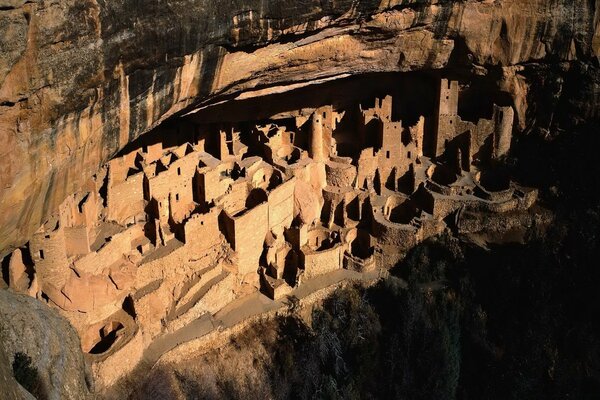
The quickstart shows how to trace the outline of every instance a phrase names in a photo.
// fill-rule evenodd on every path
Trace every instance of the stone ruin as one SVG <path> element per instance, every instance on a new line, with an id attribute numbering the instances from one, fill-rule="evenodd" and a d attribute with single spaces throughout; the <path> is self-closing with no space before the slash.
<path id="1" fill-rule="evenodd" d="M 492 118 L 469 122 L 459 117 L 459 82 L 440 79 L 435 115 L 420 117 L 412 127 L 394 118 L 392 95 L 374 99 L 369 107 L 357 104 L 351 109 L 337 109 L 331 105 L 296 110 L 283 123 L 276 119 L 225 124 L 215 129 L 201 125 L 181 125 L 188 132 L 128 149 L 110 161 L 81 191 L 68 198 L 22 249 L 17 249 L 4 260 L 5 279 L 10 287 L 49 303 L 65 315 L 79 332 L 83 349 L 98 366 L 112 358 L 114 364 L 136 363 L 151 342 L 167 332 L 172 332 L 207 314 L 214 314 L 236 300 L 259 291 L 276 302 L 310 281 L 342 269 L 365 273 L 392 268 L 413 246 L 448 229 L 464 233 L 480 231 L 481 226 L 465 216 L 481 213 L 489 215 L 528 210 L 536 201 L 537 193 L 493 172 L 492 167 L 510 151 L 514 113 L 511 107 L 494 106 Z M 180 136 L 188 139 L 182 143 L 169 143 Z"/>

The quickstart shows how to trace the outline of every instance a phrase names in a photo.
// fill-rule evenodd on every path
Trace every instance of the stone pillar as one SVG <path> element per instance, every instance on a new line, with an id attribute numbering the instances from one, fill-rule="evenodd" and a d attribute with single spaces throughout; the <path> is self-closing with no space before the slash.
<path id="1" fill-rule="evenodd" d="M 219 152 L 220 160 L 223 161 L 227 159 L 230 155 L 229 149 L 227 145 L 227 134 L 225 131 L 221 130 L 219 133 Z"/>
<path id="2" fill-rule="evenodd" d="M 495 124 L 493 142 L 493 148 L 492 159 L 498 159 L 508 154 L 511 146 L 512 134 L 514 115 L 514 111 L 512 107 L 502 107 L 494 106 L 494 120 Z"/>
<path id="3" fill-rule="evenodd" d="M 417 150 L 416 157 L 423 157 L 423 147 L 424 133 L 425 119 L 422 115 L 413 130 L 413 134 L 412 137 L 415 142 Z"/>
<path id="4" fill-rule="evenodd" d="M 311 122 L 311 132 L 310 155 L 314 161 L 321 162 L 323 161 L 323 118 L 320 112 L 316 112 L 312 115 Z"/>
<path id="5" fill-rule="evenodd" d="M 26 273 L 26 267 L 23 261 L 21 249 L 16 249 L 12 254 L 10 258 L 8 270 L 9 274 L 9 287 L 17 292 L 22 293 L 26 293 L 29 286 L 29 279 Z"/>

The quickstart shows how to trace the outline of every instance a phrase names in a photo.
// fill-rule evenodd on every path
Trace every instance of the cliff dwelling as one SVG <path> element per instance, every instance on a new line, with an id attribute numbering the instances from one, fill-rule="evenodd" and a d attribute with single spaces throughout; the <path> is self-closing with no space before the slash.
<path id="1" fill-rule="evenodd" d="M 600 162 L 600 0 L 146 0 L 140 1 L 0 0 L 0 400 L 174 399 L 600 399 Z"/>
<path id="2" fill-rule="evenodd" d="M 446 231 L 461 234 L 481 231 L 494 216 L 527 211 L 537 200 L 537 191 L 512 181 L 502 167 L 502 160 L 510 152 L 515 112 L 500 92 L 472 97 L 478 86 L 450 77 L 420 74 L 371 75 L 257 98 L 224 102 L 172 119 L 128 145 L 86 182 L 82 190 L 66 199 L 24 247 L 14 251 L 3 262 L 3 278 L 12 289 L 35 297 L 58 309 L 76 329 L 101 385 L 109 384 L 138 363 L 178 344 L 174 338 L 185 328 L 202 320 L 215 329 L 218 312 L 237 307 L 249 313 L 267 310 L 299 293 L 342 280 L 376 275 L 393 267 L 416 244 Z M 258 299 L 263 309 L 245 304 L 247 298 Z"/>

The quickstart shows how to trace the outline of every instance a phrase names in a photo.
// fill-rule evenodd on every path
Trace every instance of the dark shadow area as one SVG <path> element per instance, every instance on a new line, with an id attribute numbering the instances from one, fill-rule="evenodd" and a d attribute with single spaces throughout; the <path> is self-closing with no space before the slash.
<path id="1" fill-rule="evenodd" d="M 265 191 L 257 188 L 258 189 L 253 189 L 249 194 L 246 200 L 245 207 L 248 211 L 249 210 L 259 205 L 268 201 L 268 197 Z"/>
<path id="2" fill-rule="evenodd" d="M 7 286 L 10 284 L 9 279 L 9 269 L 10 259 L 12 255 L 13 254 L 9 254 L 3 258 L 1 262 L 1 265 L 2 279 L 5 285 Z"/>
<path id="3" fill-rule="evenodd" d="M 231 122 L 254 121 L 265 120 L 277 115 L 282 119 L 290 118 L 285 112 L 307 108 L 315 108 L 326 105 L 333 105 L 334 109 L 349 109 L 354 108 L 357 102 L 371 108 L 375 97 L 383 98 L 386 94 L 394 96 L 395 102 L 392 116 L 397 120 L 401 119 L 403 123 L 413 125 L 417 122 L 420 115 L 430 115 L 433 111 L 439 77 L 439 73 L 431 72 L 412 72 L 410 73 L 381 73 L 365 74 L 324 83 L 317 87 L 313 85 L 279 94 L 275 94 L 243 100 L 236 100 L 213 106 L 208 107 L 188 117 L 191 122 L 206 123 L 225 121 Z"/>
<path id="4" fill-rule="evenodd" d="M 99 341 L 89 350 L 89 354 L 101 354 L 109 350 L 116 341 L 118 337 L 118 332 L 124 328 L 122 324 L 117 322 L 111 322 L 110 324 L 100 329 L 99 334 Z"/>
<path id="5" fill-rule="evenodd" d="M 26 390 L 38 400 L 43 400 L 48 399 L 48 394 L 44 384 L 40 377 L 37 368 L 32 363 L 32 359 L 26 353 L 17 352 L 14 356 L 12 367 L 14 376 L 17 382 Z"/>

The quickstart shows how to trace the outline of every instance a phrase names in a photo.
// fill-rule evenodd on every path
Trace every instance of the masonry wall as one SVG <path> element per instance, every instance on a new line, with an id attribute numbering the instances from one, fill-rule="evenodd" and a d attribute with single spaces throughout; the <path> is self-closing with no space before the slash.
<path id="1" fill-rule="evenodd" d="M 126 230 L 115 235 L 100 250 L 88 254 L 75 262 L 74 266 L 77 271 L 93 274 L 99 274 L 103 269 L 121 261 L 124 255 L 132 251 L 132 242 L 144 236 L 143 225 L 138 224 L 132 226 Z"/>
<path id="2" fill-rule="evenodd" d="M 219 230 L 219 223 L 218 219 L 221 209 L 215 207 L 205 214 L 194 214 L 185 224 L 185 245 L 189 250 L 190 254 L 198 256 L 204 253 L 209 249 L 219 243 L 221 239 L 221 234 Z"/>
<path id="3" fill-rule="evenodd" d="M 435 194 L 433 197 L 433 217 L 439 219 L 443 219 L 451 213 L 458 209 L 461 205 L 461 202 L 446 196 Z"/>
<path id="4" fill-rule="evenodd" d="M 90 239 L 88 234 L 88 230 L 86 226 L 77 227 L 65 228 L 65 245 L 66 252 L 68 256 L 80 255 L 84 255 L 90 252 Z"/>
<path id="5" fill-rule="evenodd" d="M 122 157 L 111 160 L 108 164 L 108 174 L 109 184 L 111 181 L 113 185 L 120 183 L 126 180 L 129 170 L 135 166 L 135 160 L 139 153 L 138 151 L 134 151 Z"/>
<path id="6" fill-rule="evenodd" d="M 378 157 L 374 153 L 372 148 L 362 149 L 359 159 L 358 163 L 357 178 L 357 188 L 365 188 L 369 180 L 373 180 L 378 163 Z"/>
<path id="7" fill-rule="evenodd" d="M 309 279 L 319 275 L 334 271 L 343 267 L 343 246 L 339 244 L 330 249 L 318 252 L 312 252 L 304 253 L 303 257 L 304 267 L 304 279 Z"/>
<path id="8" fill-rule="evenodd" d="M 82 213 L 79 212 L 77 197 L 75 194 L 71 196 L 67 197 L 59 207 L 59 211 L 61 226 L 65 227 L 80 226 L 86 224 L 86 216 Z"/>
<path id="9" fill-rule="evenodd" d="M 109 221 L 114 221 L 123 225 L 134 216 L 144 213 L 145 204 L 144 195 L 144 183 L 145 175 L 141 172 L 128 178 L 124 182 L 113 185 L 109 179 L 108 194 L 108 213 L 107 217 Z"/>
<path id="10" fill-rule="evenodd" d="M 444 152 L 445 148 L 445 143 L 450 141 L 455 137 L 457 132 L 456 129 L 458 118 L 458 81 L 452 81 L 450 83 L 447 79 L 442 79 L 440 83 L 439 103 L 437 128 L 436 137 L 436 150 L 434 156 L 437 157 L 441 156 Z"/>
<path id="11" fill-rule="evenodd" d="M 193 200 L 193 195 L 191 185 L 193 176 L 196 170 L 197 156 L 193 158 L 191 154 L 184 158 L 174 161 L 168 168 L 168 170 L 160 172 L 157 176 L 151 178 L 149 182 L 150 196 L 157 199 L 162 198 L 167 198 L 170 193 L 179 193 L 182 199 L 189 202 L 189 199 Z M 184 191 L 183 188 L 189 189 Z"/>
<path id="12" fill-rule="evenodd" d="M 374 214 L 372 225 L 373 234 L 377 239 L 377 243 L 384 245 L 392 245 L 397 247 L 397 251 L 402 251 L 407 250 L 418 243 L 419 233 L 417 228 L 407 224 L 400 224 L 391 222 L 386 219 L 381 210 L 377 210 Z"/>
<path id="13" fill-rule="evenodd" d="M 294 215 L 294 194 L 296 179 L 293 178 L 283 183 L 271 191 L 268 196 L 268 206 L 269 210 L 268 215 L 269 225 L 269 229 L 272 230 L 287 228 L 291 225 Z"/>
<path id="14" fill-rule="evenodd" d="M 229 178 L 221 179 L 220 171 L 217 169 L 213 169 L 207 166 L 198 172 L 198 191 L 200 195 L 200 202 L 210 203 L 219 197 L 222 196 L 229 187 L 233 180 Z"/>
<path id="15" fill-rule="evenodd" d="M 219 201 L 220 205 L 232 216 L 239 212 L 245 208 L 245 204 L 249 194 L 249 190 L 248 183 L 243 180 L 238 180 L 231 185 L 229 193 L 225 196 Z"/>
<path id="16" fill-rule="evenodd" d="M 44 281 L 52 283 L 57 287 L 61 287 L 67 279 L 69 269 L 66 254 L 66 246 L 64 230 L 60 228 L 52 232 L 41 232 L 34 234 L 30 242 L 30 249 L 32 260 L 35 264 L 36 272 L 40 281 Z"/>
<path id="17" fill-rule="evenodd" d="M 349 163 L 344 163 L 340 162 L 328 161 L 325 166 L 327 175 L 327 184 L 332 186 L 341 187 L 352 187 L 354 184 L 357 175 L 357 171 L 355 166 Z"/>
<path id="18" fill-rule="evenodd" d="M 269 229 L 269 210 L 268 203 L 265 202 L 259 205 L 237 217 L 233 217 L 225 213 L 223 217 L 227 239 L 236 253 L 238 258 L 238 270 L 239 274 L 245 275 L 249 273 L 256 272 L 261 254 L 262 254 L 264 241 Z"/>

